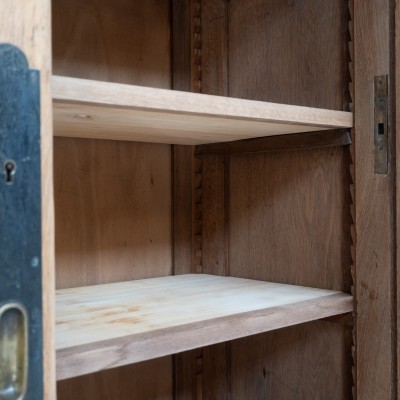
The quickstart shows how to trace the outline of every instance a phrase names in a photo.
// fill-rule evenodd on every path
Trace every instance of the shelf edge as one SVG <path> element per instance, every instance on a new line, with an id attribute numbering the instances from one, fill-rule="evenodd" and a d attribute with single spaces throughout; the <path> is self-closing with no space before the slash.
<path id="1" fill-rule="evenodd" d="M 353 297 L 340 292 L 318 298 L 281 306 L 253 311 L 165 329 L 92 343 L 59 350 L 57 352 L 57 380 L 62 380 L 90 373 L 173 354 L 197 348 L 274 330 L 353 311 Z"/>
<path id="2" fill-rule="evenodd" d="M 75 103 L 118 108 L 129 108 L 154 112 L 188 114 L 239 120 L 262 121 L 273 123 L 304 125 L 325 128 L 349 128 L 353 126 L 353 114 L 349 112 L 267 102 L 177 91 L 173 90 L 153 88 L 67 77 L 53 76 L 52 82 L 53 88 L 53 103 Z"/>

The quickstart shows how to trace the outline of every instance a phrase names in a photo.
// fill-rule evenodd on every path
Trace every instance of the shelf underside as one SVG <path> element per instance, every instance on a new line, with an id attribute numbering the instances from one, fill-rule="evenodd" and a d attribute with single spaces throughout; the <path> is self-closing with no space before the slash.
<path id="1" fill-rule="evenodd" d="M 223 142 L 260 137 L 326 130 L 352 127 L 352 113 L 231 98 L 103 82 L 56 76 L 52 80 L 53 92 L 54 133 L 57 136 L 151 142 L 194 145 Z"/>
<path id="2" fill-rule="evenodd" d="M 339 292 L 236 278 L 197 274 L 189 274 L 61 290 L 56 293 L 56 330 L 57 376 L 59 380 L 184 351 L 242 337 L 353 311 L 352 296 Z"/>

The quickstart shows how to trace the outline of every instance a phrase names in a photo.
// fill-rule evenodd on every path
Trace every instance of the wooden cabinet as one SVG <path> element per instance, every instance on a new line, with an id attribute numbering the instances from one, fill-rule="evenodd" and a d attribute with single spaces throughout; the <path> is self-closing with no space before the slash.
<path id="1" fill-rule="evenodd" d="M 21 47 L 42 78 L 42 202 L 44 361 L 45 399 L 121 400 L 392 399 L 397 395 L 396 261 L 395 90 L 395 0 L 113 0 L 35 0 L 31 8 L 24 1 L 6 2 L 0 9 L 7 21 L 17 20 L 20 28 L 0 27 L 0 40 Z M 389 75 L 389 131 L 380 131 L 388 144 L 388 173 L 374 173 L 374 76 Z"/>

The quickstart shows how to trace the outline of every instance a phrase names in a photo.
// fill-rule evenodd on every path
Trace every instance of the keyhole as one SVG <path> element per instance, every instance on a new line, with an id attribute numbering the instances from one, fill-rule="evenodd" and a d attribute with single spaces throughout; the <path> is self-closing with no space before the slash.
<path id="1" fill-rule="evenodd" d="M 382 123 L 378 123 L 378 135 L 384 135 L 385 131 L 384 133 L 384 124 Z"/>
<path id="2" fill-rule="evenodd" d="M 7 161 L 4 166 L 6 178 L 6 183 L 11 184 L 12 184 L 13 180 L 13 177 L 15 173 L 16 167 L 15 163 L 11 161 Z"/>

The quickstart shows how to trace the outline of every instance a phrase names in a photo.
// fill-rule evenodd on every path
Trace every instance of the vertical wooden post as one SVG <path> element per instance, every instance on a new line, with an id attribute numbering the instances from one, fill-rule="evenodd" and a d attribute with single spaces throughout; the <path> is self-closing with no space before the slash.
<path id="1" fill-rule="evenodd" d="M 2 0 L 0 4 L 0 42 L 14 45 L 20 48 L 27 56 L 30 68 L 39 70 L 41 83 L 41 141 L 42 223 L 42 272 L 44 348 L 43 352 L 44 368 L 44 399 L 49 400 L 56 399 L 55 382 L 54 323 L 54 221 L 53 198 L 52 133 L 52 105 L 50 81 L 51 77 L 51 5 L 50 0 Z"/>
<path id="2" fill-rule="evenodd" d="M 400 53 L 400 1 L 396 0 L 395 9 L 394 20 L 395 50 L 394 58 L 392 66 L 395 70 L 393 74 L 394 85 L 394 112 L 395 124 L 393 124 L 393 128 L 395 131 L 395 162 L 396 185 L 395 183 L 396 197 L 395 205 L 396 211 L 396 248 L 397 248 L 395 256 L 396 268 L 396 324 L 396 341 L 397 369 L 395 379 L 397 383 L 397 398 L 400 398 L 400 386 L 399 382 L 400 378 L 400 318 L 399 314 L 400 306 L 400 294 L 399 290 L 400 280 L 400 273 L 397 268 L 400 264 L 400 204 L 400 139 L 398 135 L 400 132 Z"/>
<path id="3" fill-rule="evenodd" d="M 390 63 L 393 36 L 391 18 L 391 0 L 364 0 L 354 2 L 355 118 L 355 187 L 356 209 L 356 279 L 357 373 L 357 394 L 359 399 L 390 399 L 395 397 L 395 387 L 396 383 L 395 370 L 394 324 L 395 320 L 395 233 L 393 228 L 395 219 L 394 198 L 394 181 L 395 167 L 390 153 L 394 143 L 394 126 L 389 132 L 389 169 L 387 174 L 375 174 L 374 113 L 374 77 L 380 75 L 389 75 L 389 82 L 393 82 Z"/>

